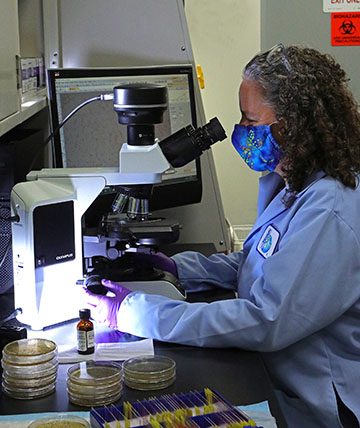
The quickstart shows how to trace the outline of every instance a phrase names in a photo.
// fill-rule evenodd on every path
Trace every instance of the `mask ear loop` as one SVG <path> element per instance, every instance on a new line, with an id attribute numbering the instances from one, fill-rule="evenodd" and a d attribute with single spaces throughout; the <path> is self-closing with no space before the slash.
<path id="1" fill-rule="evenodd" d="M 278 144 L 284 142 L 285 132 L 285 123 L 283 119 L 281 118 L 273 122 L 268 126 L 270 126 L 270 130 L 273 137 Z M 279 138 L 276 137 L 280 136 L 279 137 Z"/>

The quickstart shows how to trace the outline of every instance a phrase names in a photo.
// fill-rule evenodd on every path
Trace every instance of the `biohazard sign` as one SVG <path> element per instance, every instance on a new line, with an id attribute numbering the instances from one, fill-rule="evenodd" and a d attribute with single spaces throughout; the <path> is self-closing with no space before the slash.
<path id="1" fill-rule="evenodd" d="M 360 13 L 331 13 L 331 41 L 332 46 L 341 46 L 360 45 Z"/>

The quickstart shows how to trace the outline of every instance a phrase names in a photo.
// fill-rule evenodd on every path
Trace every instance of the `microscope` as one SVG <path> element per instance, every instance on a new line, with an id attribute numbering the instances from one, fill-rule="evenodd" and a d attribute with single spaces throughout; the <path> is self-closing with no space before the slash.
<path id="1" fill-rule="evenodd" d="M 186 295 L 177 278 L 170 274 L 138 263 L 136 253 L 156 252 L 160 245 L 175 242 L 179 235 L 179 224 L 175 221 L 154 216 L 149 211 L 149 202 L 154 184 L 161 182 L 163 173 L 171 167 L 180 167 L 197 158 L 213 144 L 226 138 L 225 132 L 218 120 L 214 118 L 204 126 L 196 129 L 190 125 L 178 131 L 161 141 L 155 140 L 154 125 L 162 122 L 167 105 L 167 86 L 144 84 L 129 84 L 115 87 L 111 98 L 119 123 L 127 126 L 127 142 L 122 145 L 119 155 L 119 168 L 56 168 L 31 171 L 27 176 L 27 181 L 14 186 L 11 196 L 12 215 L 18 220 L 12 223 L 15 307 L 22 308 L 22 314 L 18 316 L 18 320 L 36 330 L 76 318 L 83 294 L 80 284 L 87 286 L 92 292 L 105 294 L 106 290 L 101 284 L 101 278 L 110 279 L 132 290 L 138 290 L 175 299 L 185 299 Z M 98 196 L 109 188 L 116 193 L 110 212 L 104 212 L 97 226 L 88 227 L 84 219 L 88 209 Z"/>

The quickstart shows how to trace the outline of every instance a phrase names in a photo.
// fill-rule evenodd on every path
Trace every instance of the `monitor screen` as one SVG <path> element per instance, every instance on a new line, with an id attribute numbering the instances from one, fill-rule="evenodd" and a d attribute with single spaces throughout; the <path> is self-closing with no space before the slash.
<path id="1" fill-rule="evenodd" d="M 48 81 L 52 123 L 53 130 L 76 107 L 86 100 L 101 94 L 112 93 L 114 86 L 130 83 L 150 83 L 166 85 L 168 90 L 168 106 L 162 123 L 155 125 L 155 138 L 161 140 L 190 124 L 197 128 L 192 65 L 181 65 L 179 66 L 160 66 L 124 68 L 49 69 L 48 74 Z M 97 101 L 82 108 L 64 125 L 54 139 L 54 161 L 56 167 L 118 167 L 120 147 L 127 139 L 127 126 L 119 124 L 112 101 Z M 181 168 L 171 168 L 163 174 L 163 182 L 155 185 L 149 209 L 154 210 L 167 208 L 199 202 L 201 198 L 201 184 L 200 163 L 197 159 Z M 111 190 L 107 189 L 96 203 L 102 205 L 112 198 Z"/>

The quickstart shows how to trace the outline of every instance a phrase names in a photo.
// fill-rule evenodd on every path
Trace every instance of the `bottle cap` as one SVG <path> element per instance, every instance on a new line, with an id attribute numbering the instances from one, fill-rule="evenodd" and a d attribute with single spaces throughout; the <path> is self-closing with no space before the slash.
<path id="1" fill-rule="evenodd" d="M 91 315 L 90 309 L 82 309 L 80 310 L 79 311 L 79 317 L 85 319 L 89 319 Z"/>

